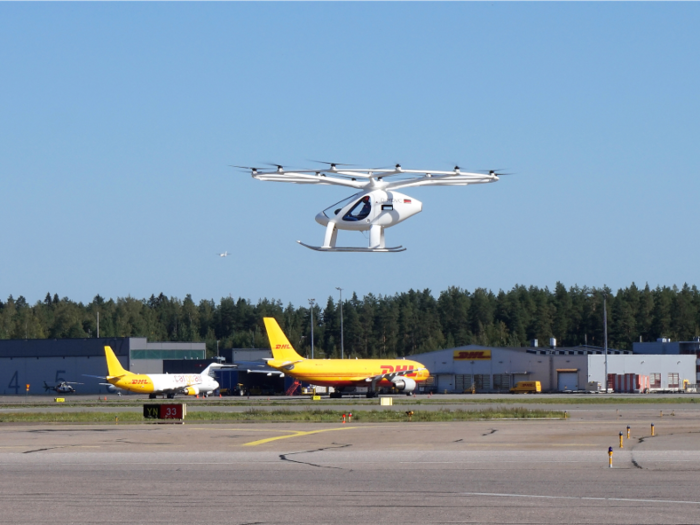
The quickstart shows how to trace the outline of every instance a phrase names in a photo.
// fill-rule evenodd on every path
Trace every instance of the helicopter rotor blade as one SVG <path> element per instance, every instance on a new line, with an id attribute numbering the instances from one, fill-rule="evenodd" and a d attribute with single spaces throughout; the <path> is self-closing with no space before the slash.
<path id="1" fill-rule="evenodd" d="M 311 159 L 306 159 L 312 162 L 313 162 L 330 165 L 331 166 L 356 166 L 356 164 L 343 163 L 333 162 L 324 161 Z"/>

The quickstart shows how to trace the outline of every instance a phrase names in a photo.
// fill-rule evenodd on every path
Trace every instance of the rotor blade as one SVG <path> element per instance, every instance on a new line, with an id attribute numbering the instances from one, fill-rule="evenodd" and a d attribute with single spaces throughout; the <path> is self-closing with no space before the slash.
<path id="1" fill-rule="evenodd" d="M 499 170 L 489 170 L 488 173 L 488 175 L 494 175 L 499 177 L 502 176 L 513 175 L 516 173 L 504 173 Z"/>
<path id="2" fill-rule="evenodd" d="M 242 166 L 234 165 L 228 165 L 228 166 L 244 170 L 257 171 L 257 168 L 255 167 Z"/>
<path id="3" fill-rule="evenodd" d="M 324 161 L 311 159 L 306 159 L 312 162 L 315 162 L 323 164 L 327 164 L 333 166 L 355 166 L 355 164 L 341 163 Z"/>

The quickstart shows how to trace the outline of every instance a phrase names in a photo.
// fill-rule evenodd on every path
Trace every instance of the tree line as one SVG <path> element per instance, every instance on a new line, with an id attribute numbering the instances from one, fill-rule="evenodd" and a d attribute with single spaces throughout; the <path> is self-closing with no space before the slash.
<path id="1" fill-rule="evenodd" d="M 603 305 L 606 301 L 609 347 L 630 350 L 634 341 L 652 341 L 659 337 L 669 337 L 675 340 L 690 340 L 700 333 L 700 293 L 696 286 L 640 288 L 633 284 L 614 293 L 608 288 L 566 287 L 558 282 L 554 289 L 517 285 L 508 291 L 493 292 L 479 287 L 471 292 L 454 286 L 442 291 L 436 299 L 430 290 L 404 292 L 389 296 L 368 294 L 361 299 L 355 294 L 342 303 L 345 357 L 397 357 L 469 344 L 522 347 L 537 338 L 543 346 L 554 336 L 559 346 L 591 345 L 602 346 L 604 337 Z M 240 298 L 224 297 L 217 302 L 203 299 L 196 304 L 189 294 L 183 300 L 161 294 L 148 299 L 120 298 L 107 300 L 98 295 L 87 305 L 50 294 L 31 306 L 22 296 L 0 301 L 0 339 L 88 338 L 97 336 L 97 318 L 99 313 L 99 336 L 104 337 L 146 337 L 151 341 L 205 342 L 209 355 L 215 354 L 218 340 L 220 348 L 269 348 L 262 318 L 268 316 L 277 318 L 290 341 L 301 354 L 311 355 L 311 307 L 283 306 L 282 301 L 263 299 L 256 303 Z M 316 357 L 341 357 L 341 304 L 329 296 L 326 304 L 313 306 L 314 353 Z"/>

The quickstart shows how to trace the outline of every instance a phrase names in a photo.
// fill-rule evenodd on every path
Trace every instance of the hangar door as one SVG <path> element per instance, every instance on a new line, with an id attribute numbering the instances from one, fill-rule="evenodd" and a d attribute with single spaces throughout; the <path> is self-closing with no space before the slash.
<path id="1" fill-rule="evenodd" d="M 438 392 L 443 392 L 446 390 L 449 392 L 454 392 L 454 375 L 450 374 L 438 374 L 437 377 Z"/>
<path id="2" fill-rule="evenodd" d="M 578 390 L 578 372 L 558 372 L 558 391 L 571 390 Z"/>

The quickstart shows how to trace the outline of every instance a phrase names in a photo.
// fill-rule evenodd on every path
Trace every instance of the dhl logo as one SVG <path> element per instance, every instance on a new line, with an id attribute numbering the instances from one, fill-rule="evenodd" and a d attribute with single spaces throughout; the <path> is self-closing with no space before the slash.
<path id="1" fill-rule="evenodd" d="M 292 350 L 291 345 L 287 344 L 277 344 L 275 347 L 276 350 L 285 349 Z"/>
<path id="2" fill-rule="evenodd" d="M 380 368 L 382 370 L 382 374 L 386 374 L 390 373 L 406 371 L 415 369 L 413 365 L 395 365 L 397 366 L 389 365 L 381 365 Z M 411 377 L 415 375 L 415 373 L 410 373 L 405 376 Z"/>
<path id="3" fill-rule="evenodd" d="M 456 360 L 491 360 L 491 350 L 456 350 L 453 354 L 453 359 Z"/>
<path id="4" fill-rule="evenodd" d="M 132 385 L 137 384 L 148 384 L 148 380 L 146 379 L 133 379 L 131 382 Z"/>

